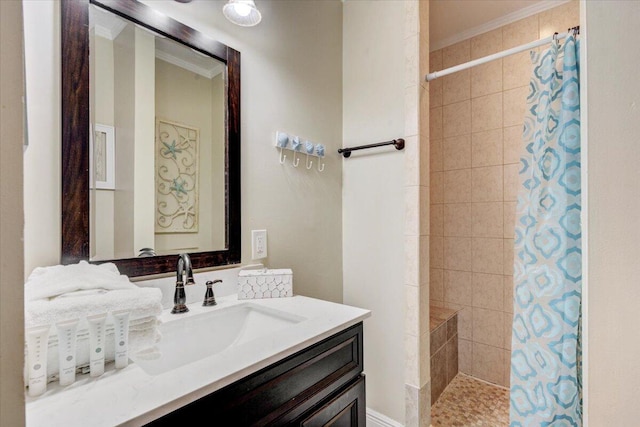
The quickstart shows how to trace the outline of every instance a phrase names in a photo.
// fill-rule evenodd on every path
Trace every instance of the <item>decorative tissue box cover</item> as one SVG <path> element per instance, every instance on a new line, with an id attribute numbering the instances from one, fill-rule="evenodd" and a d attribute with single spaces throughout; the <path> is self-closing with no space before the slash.
<path id="1" fill-rule="evenodd" d="M 253 299 L 270 298 L 289 297 L 293 296 L 292 287 L 292 269 L 262 269 L 260 270 L 243 270 L 239 272 L 238 287 L 238 299 Z"/>

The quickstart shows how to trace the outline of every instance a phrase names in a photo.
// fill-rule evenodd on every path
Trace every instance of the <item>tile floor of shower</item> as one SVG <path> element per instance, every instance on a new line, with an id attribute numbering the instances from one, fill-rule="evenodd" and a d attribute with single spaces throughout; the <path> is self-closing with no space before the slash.
<path id="1" fill-rule="evenodd" d="M 509 425 L 509 389 L 491 384 L 459 372 L 448 385 L 431 408 L 431 427 L 500 427 Z"/>
<path id="2" fill-rule="evenodd" d="M 458 362 L 458 310 L 430 306 L 431 361 L 432 389 L 431 427 L 496 427 L 509 426 L 509 390 L 505 387 L 499 386 L 476 378 L 459 371 Z"/>

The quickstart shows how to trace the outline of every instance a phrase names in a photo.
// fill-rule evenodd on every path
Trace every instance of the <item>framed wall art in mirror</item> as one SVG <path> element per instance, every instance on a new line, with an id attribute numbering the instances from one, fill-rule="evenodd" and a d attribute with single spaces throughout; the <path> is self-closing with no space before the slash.
<path id="1" fill-rule="evenodd" d="M 90 176 L 93 177 L 91 189 L 115 190 L 115 127 L 96 123 L 93 127 L 93 141 L 90 140 Z"/>
<path id="2" fill-rule="evenodd" d="M 182 123 L 178 123 L 156 118 L 155 175 L 155 233 L 199 233 L 199 205 L 200 193 L 198 184 L 200 180 L 200 173 L 198 164 L 200 140 L 199 135 L 199 129 Z"/>
<path id="3" fill-rule="evenodd" d="M 176 254 L 188 252 L 195 269 L 240 263 L 240 52 L 221 43 L 134 0 L 61 0 L 62 86 L 62 264 L 87 260 L 94 263 L 113 261 L 124 275 L 140 276 L 175 272 Z M 109 163 L 108 132 L 92 138 L 91 129 L 112 129 L 117 138 Z M 104 185 L 106 176 L 114 177 Z"/>

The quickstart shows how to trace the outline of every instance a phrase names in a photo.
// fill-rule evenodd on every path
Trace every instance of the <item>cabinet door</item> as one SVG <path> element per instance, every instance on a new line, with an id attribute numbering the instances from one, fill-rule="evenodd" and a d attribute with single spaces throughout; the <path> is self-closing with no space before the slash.
<path id="1" fill-rule="evenodd" d="M 365 427 L 366 421 L 365 394 L 365 379 L 364 375 L 360 375 L 359 377 L 343 389 L 343 391 L 318 408 L 301 421 L 300 427 L 320 427 L 324 426 L 341 427 Z"/>

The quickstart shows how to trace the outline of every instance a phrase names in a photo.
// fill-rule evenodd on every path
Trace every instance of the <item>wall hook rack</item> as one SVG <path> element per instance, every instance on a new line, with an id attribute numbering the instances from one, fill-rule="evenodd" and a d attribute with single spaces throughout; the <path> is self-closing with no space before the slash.
<path id="1" fill-rule="evenodd" d="M 292 166 L 298 168 L 300 161 L 300 157 L 298 157 L 298 153 L 304 153 L 306 157 L 305 160 L 305 166 L 307 170 L 312 170 L 314 161 L 312 157 L 317 157 L 318 159 L 316 163 L 318 172 L 324 172 L 325 164 L 321 160 L 325 155 L 325 147 L 321 144 L 315 144 L 310 141 L 306 140 L 302 142 L 299 136 L 291 136 L 286 133 L 278 131 L 276 134 L 276 146 L 279 150 L 280 154 L 280 164 L 285 164 L 286 158 L 285 149 L 293 152 Z"/>
<path id="2" fill-rule="evenodd" d="M 346 158 L 350 157 L 352 151 L 360 150 L 365 149 L 390 145 L 394 145 L 397 150 L 401 150 L 405 148 L 405 143 L 404 139 L 400 138 L 389 141 L 378 143 L 345 148 L 338 149 L 338 153 L 343 155 L 345 159 Z"/>

